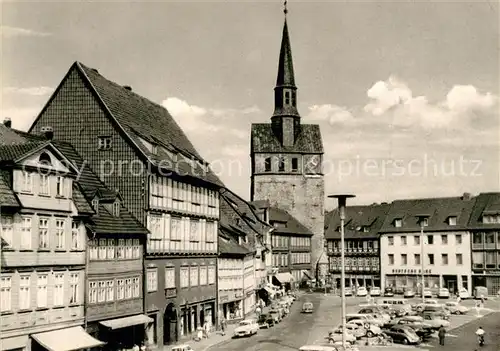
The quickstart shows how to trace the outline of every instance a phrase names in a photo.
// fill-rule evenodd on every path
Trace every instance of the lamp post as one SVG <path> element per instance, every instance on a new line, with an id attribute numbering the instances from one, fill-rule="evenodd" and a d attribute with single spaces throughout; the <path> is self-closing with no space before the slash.
<path id="1" fill-rule="evenodd" d="M 417 215 L 418 220 L 420 227 L 420 233 L 421 255 L 421 290 L 422 304 L 426 303 L 425 302 L 424 287 L 424 281 L 425 277 L 424 272 L 424 228 L 425 224 L 429 217 L 428 215 Z"/>
<path id="2" fill-rule="evenodd" d="M 337 195 L 331 195 L 327 197 L 332 198 L 336 198 L 338 201 L 338 206 L 340 214 L 340 221 L 341 243 L 341 303 L 342 325 L 342 345 L 345 350 L 346 348 L 346 315 L 345 292 L 345 259 L 344 252 L 345 248 L 344 243 L 344 225 L 345 217 L 346 199 L 355 197 L 355 195 L 341 194 Z"/>

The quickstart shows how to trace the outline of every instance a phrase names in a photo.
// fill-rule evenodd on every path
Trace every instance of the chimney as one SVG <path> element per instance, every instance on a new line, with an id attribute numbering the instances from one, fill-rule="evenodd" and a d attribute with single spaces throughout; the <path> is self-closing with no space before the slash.
<path id="1" fill-rule="evenodd" d="M 10 117 L 5 117 L 4 121 L 3 122 L 3 123 L 7 128 L 11 128 L 12 126 L 12 122 Z"/>
<path id="2" fill-rule="evenodd" d="M 54 132 L 52 127 L 51 126 L 41 127 L 41 131 L 47 139 L 52 140 L 54 136 Z"/>
<path id="3" fill-rule="evenodd" d="M 123 88 L 129 91 L 133 91 L 132 90 L 131 86 L 128 86 L 126 85 L 122 87 L 125 87 Z"/>
<path id="4" fill-rule="evenodd" d="M 462 197 L 462 200 L 466 201 L 471 200 L 471 193 L 465 192 Z"/>

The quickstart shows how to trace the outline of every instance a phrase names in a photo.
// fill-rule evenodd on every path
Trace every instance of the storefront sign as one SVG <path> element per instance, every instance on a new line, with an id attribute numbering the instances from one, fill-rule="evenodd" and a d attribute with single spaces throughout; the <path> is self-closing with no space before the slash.
<path id="1" fill-rule="evenodd" d="M 421 269 L 392 269 L 392 273 L 395 274 L 421 274 Z M 425 269 L 424 272 L 424 274 L 432 274 L 432 273 L 431 269 Z"/>
<path id="2" fill-rule="evenodd" d="M 227 296 L 220 296 L 219 299 L 220 302 L 224 302 L 229 300 L 229 297 Z"/>
<path id="3" fill-rule="evenodd" d="M 239 298 L 243 296 L 243 293 L 241 292 L 237 292 L 235 295 L 236 298 Z"/>

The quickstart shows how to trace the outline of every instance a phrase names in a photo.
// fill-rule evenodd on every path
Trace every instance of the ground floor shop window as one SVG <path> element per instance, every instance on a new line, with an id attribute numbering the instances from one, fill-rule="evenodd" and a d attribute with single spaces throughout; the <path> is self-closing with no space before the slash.
<path id="1" fill-rule="evenodd" d="M 223 317 L 227 320 L 232 320 L 239 319 L 243 318 L 243 302 L 244 301 L 240 300 L 238 301 L 234 301 L 227 303 L 223 304 Z"/>

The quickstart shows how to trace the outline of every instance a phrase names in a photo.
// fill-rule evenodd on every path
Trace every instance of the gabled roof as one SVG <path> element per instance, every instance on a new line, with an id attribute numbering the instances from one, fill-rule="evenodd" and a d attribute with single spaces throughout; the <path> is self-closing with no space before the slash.
<path id="1" fill-rule="evenodd" d="M 345 238 L 349 239 L 351 238 L 362 239 L 377 238 L 379 231 L 383 224 L 390 207 L 390 204 L 375 204 L 367 206 L 352 206 L 346 207 L 346 214 L 344 232 Z M 338 208 L 325 214 L 325 239 L 340 239 L 340 213 Z M 365 227 L 367 231 L 362 231 Z"/>
<path id="2" fill-rule="evenodd" d="M 324 152 L 321 134 L 319 125 L 307 124 L 300 124 L 300 132 L 297 137 L 293 146 L 283 146 L 279 138 L 274 132 L 270 123 L 262 123 L 260 124 L 252 124 L 251 131 L 251 153 L 292 153 L 315 154 L 323 154 Z"/>
<path id="3" fill-rule="evenodd" d="M 218 242 L 219 248 L 219 252 L 220 256 L 239 256 L 243 257 L 251 253 L 251 251 L 241 245 L 239 245 L 237 240 L 231 230 L 231 229 L 221 225 L 219 228 Z"/>
<path id="4" fill-rule="evenodd" d="M 269 219 L 270 223 L 277 222 L 284 223 L 284 227 L 279 227 L 275 228 L 274 233 L 279 234 L 291 234 L 308 236 L 312 236 L 313 234 L 309 229 L 292 216 L 286 211 L 275 207 L 269 207 Z"/>
<path id="5" fill-rule="evenodd" d="M 418 222 L 418 216 L 423 215 L 429 215 L 428 226 L 425 227 L 425 231 L 447 231 L 466 230 L 472 209 L 475 203 L 475 199 L 468 196 L 462 197 L 433 198 L 419 199 L 397 200 L 393 202 L 386 218 L 380 232 L 386 233 L 411 232 L 420 231 L 420 226 Z M 446 220 L 452 216 L 457 217 L 457 225 L 449 225 Z M 397 228 L 393 225 L 396 219 L 402 219 L 402 226 Z"/>
<path id="6" fill-rule="evenodd" d="M 500 223 L 483 223 L 482 220 L 483 215 L 494 214 L 500 214 L 500 192 L 493 192 L 491 193 L 481 193 L 476 197 L 476 201 L 470 217 L 469 224 L 470 229 L 500 229 Z"/>

